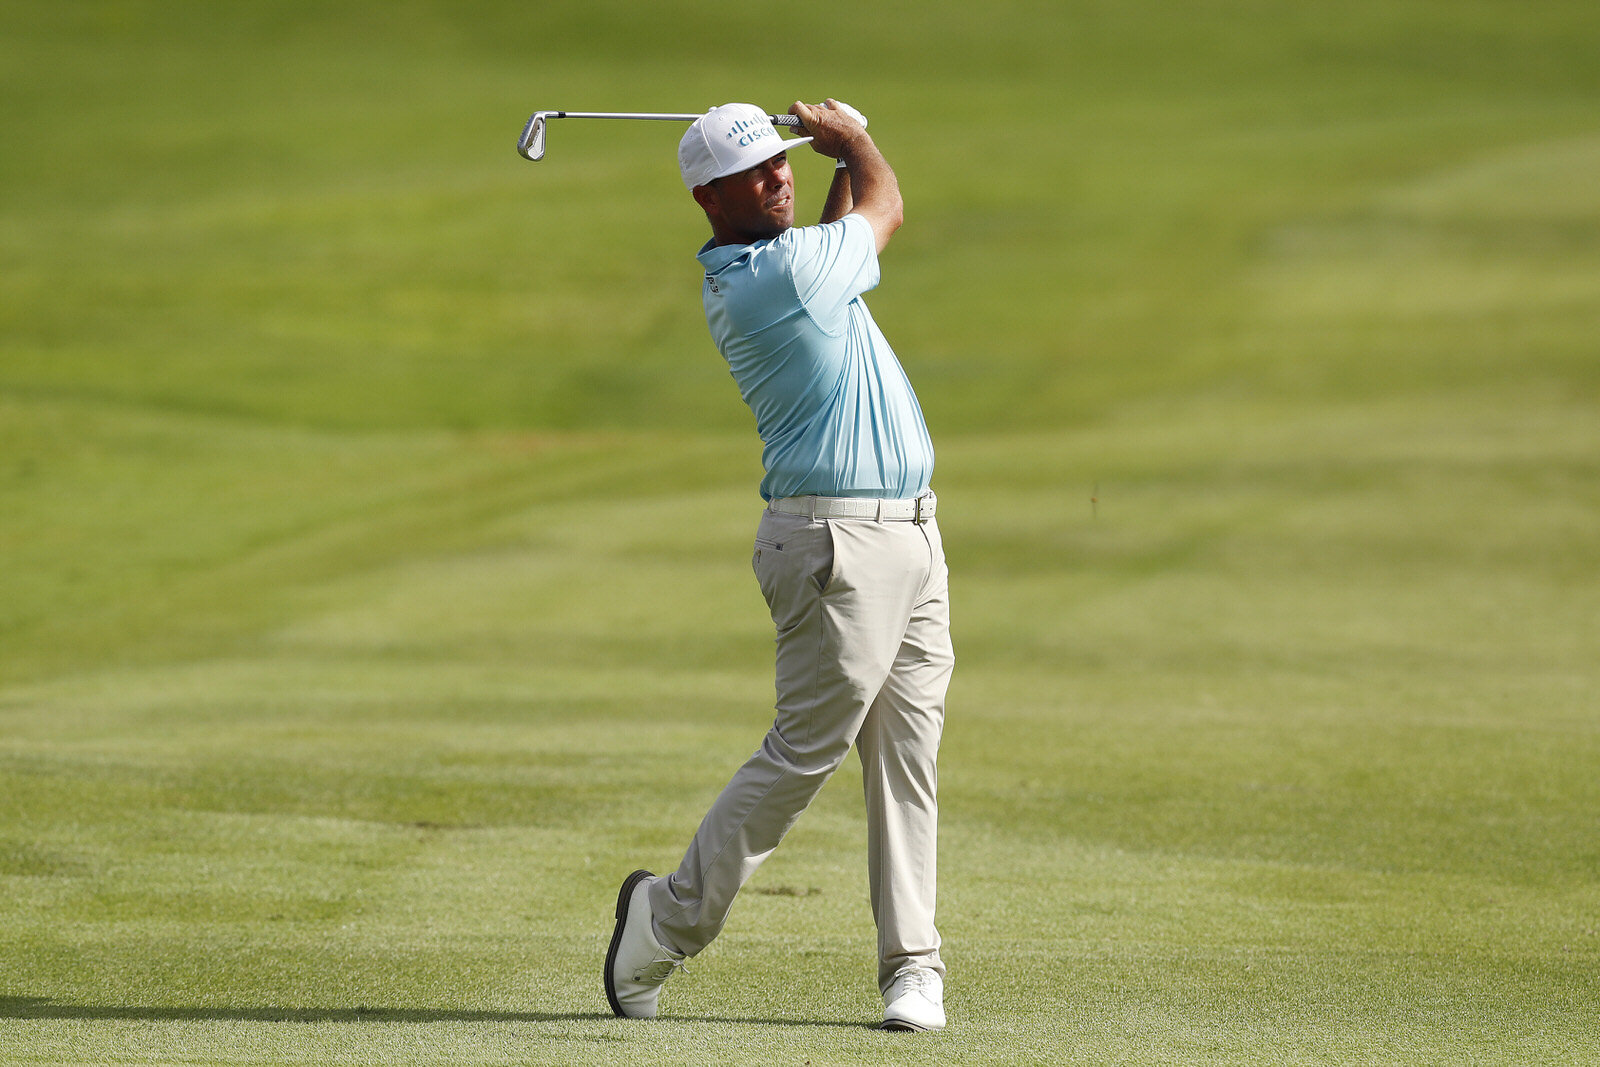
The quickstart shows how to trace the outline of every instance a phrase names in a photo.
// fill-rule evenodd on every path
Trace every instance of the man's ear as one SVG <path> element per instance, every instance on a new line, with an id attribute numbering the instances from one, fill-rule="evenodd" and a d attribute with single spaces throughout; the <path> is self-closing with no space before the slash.
<path id="1" fill-rule="evenodd" d="M 709 215 L 720 209 L 720 201 L 718 191 L 714 186 L 709 184 L 694 187 L 691 192 L 698 205 Z"/>

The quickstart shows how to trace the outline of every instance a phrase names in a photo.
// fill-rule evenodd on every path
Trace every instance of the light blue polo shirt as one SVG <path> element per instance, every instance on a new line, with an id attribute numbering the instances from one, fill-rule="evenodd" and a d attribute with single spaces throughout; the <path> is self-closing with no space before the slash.
<path id="1" fill-rule="evenodd" d="M 878 284 L 880 275 L 873 228 L 863 216 L 851 214 L 832 224 L 792 228 L 778 237 L 748 245 L 705 245 L 696 256 L 706 270 L 702 298 L 710 331 L 755 419 L 764 444 L 761 495 L 766 499 L 810 495 L 909 499 L 928 491 L 935 456 L 918 401 L 897 358 L 860 297 Z"/>

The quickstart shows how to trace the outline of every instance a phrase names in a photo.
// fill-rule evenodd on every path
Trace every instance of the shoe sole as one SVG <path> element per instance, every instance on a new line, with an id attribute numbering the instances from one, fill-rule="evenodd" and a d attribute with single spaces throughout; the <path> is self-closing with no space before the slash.
<path id="1" fill-rule="evenodd" d="M 609 1005 L 615 1016 L 624 1017 L 624 1012 L 617 998 L 614 975 L 614 969 L 632 896 L 639 883 L 654 876 L 650 871 L 640 869 L 630 874 L 620 888 L 616 908 L 616 921 L 605 961 L 604 986 Z"/>
<path id="2" fill-rule="evenodd" d="M 876 1029 L 893 1032 L 905 1032 L 928 1033 L 934 1032 L 943 1028 L 923 1026 L 902 1020 L 885 1020 L 876 1027 Z"/>

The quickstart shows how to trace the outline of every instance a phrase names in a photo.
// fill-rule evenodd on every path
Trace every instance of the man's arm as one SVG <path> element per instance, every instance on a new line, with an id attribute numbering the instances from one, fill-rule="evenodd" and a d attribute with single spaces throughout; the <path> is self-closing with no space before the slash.
<path id="1" fill-rule="evenodd" d="M 799 117 L 806 133 L 813 137 L 812 148 L 822 155 L 845 161 L 846 169 L 837 171 L 824 210 L 824 222 L 853 212 L 864 217 L 872 227 L 879 253 L 885 248 L 890 238 L 903 222 L 903 203 L 895 174 L 862 125 L 834 106 L 837 102 L 830 99 L 827 107 L 813 107 L 797 101 L 788 111 Z M 844 210 L 833 213 L 841 204 Z"/>
<path id="2" fill-rule="evenodd" d="M 836 169 L 823 209 L 820 222 L 825 224 L 837 221 L 852 211 L 854 202 L 848 167 L 842 165 Z"/>

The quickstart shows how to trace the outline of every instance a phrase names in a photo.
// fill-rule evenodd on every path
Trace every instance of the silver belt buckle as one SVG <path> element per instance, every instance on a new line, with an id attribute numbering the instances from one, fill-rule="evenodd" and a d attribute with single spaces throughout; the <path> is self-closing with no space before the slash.
<path id="1" fill-rule="evenodd" d="M 924 497 L 920 496 L 914 500 L 914 511 L 913 520 L 914 524 L 923 524 L 924 520 L 922 512 Z"/>

